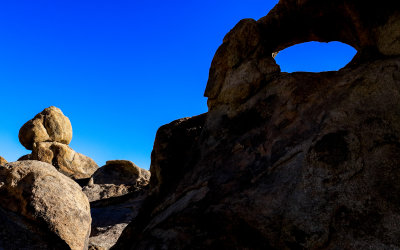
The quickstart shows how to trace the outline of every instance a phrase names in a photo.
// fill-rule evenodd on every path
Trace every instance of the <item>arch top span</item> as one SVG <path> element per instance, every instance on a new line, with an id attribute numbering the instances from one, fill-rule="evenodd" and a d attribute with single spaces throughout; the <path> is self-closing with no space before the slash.
<path id="1" fill-rule="evenodd" d="M 400 50 L 399 41 L 395 44 L 395 39 L 400 37 L 400 5 L 399 1 L 384 0 L 378 2 L 357 0 L 281 0 L 266 16 L 257 21 L 264 38 L 265 46 L 269 48 L 272 52 L 279 51 L 296 44 L 313 41 L 324 42 L 339 41 L 347 44 L 353 47 L 361 53 L 376 53 L 384 55 L 400 55 Z"/>

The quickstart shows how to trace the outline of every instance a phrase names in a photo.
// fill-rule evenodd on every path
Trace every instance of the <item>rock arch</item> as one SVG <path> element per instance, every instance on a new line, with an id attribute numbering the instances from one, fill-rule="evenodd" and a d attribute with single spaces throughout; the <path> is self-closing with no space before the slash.
<path id="1" fill-rule="evenodd" d="M 338 41 L 345 43 L 355 48 L 358 52 L 351 63 L 355 64 L 365 61 L 383 57 L 400 55 L 400 1 L 383 0 L 379 3 L 357 0 L 281 0 L 266 16 L 257 21 L 250 19 L 241 20 L 225 37 L 222 44 L 217 51 L 212 62 L 209 74 L 209 78 L 204 96 L 208 98 L 208 105 L 210 109 L 218 103 L 240 103 L 257 90 L 266 80 L 269 76 L 280 72 L 280 68 L 273 59 L 274 53 L 294 45 L 301 43 L 313 41 L 323 42 Z"/>

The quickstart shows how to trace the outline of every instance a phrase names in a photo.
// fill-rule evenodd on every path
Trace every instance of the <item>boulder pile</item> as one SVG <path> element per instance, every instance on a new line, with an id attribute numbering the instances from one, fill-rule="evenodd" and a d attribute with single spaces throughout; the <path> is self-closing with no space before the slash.
<path id="1" fill-rule="evenodd" d="M 9 163 L 0 156 L 0 222 L 2 226 L 0 230 L 0 249 L 104 249 L 108 249 L 113 246 L 128 223 L 137 215 L 142 202 L 147 195 L 150 172 L 137 166 L 133 162 L 125 160 L 115 160 L 109 161 L 100 169 L 92 159 L 74 151 L 68 146 L 72 138 L 72 127 L 68 118 L 57 107 L 48 107 L 21 127 L 19 134 L 20 143 L 25 147 L 32 150 L 31 154 L 23 156 L 17 162 Z"/>
<path id="2" fill-rule="evenodd" d="M 64 174 L 72 178 L 77 179 L 89 178 L 98 168 L 97 164 L 90 158 L 86 156 L 76 152 L 68 146 L 72 139 L 72 127 L 69 118 L 65 116 L 59 108 L 53 106 L 48 108 L 47 108 L 23 125 L 19 132 L 19 139 L 22 145 L 27 149 L 32 150 L 31 154 L 21 157 L 20 160 L 37 160 L 51 164 Z"/>

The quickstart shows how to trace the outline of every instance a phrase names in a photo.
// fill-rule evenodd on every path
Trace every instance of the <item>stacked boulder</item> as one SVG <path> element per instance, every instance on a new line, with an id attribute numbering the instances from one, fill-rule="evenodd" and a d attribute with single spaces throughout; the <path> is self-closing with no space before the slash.
<path id="1" fill-rule="evenodd" d="M 19 139 L 22 145 L 33 153 L 21 157 L 17 162 L 9 163 L 0 156 L 0 225 L 0 249 L 108 249 L 112 247 L 130 221 L 136 217 L 148 192 L 148 186 L 150 178 L 150 172 L 137 166 L 133 162 L 125 160 L 117 160 L 107 161 L 106 165 L 100 169 L 92 159 L 76 152 L 68 146 L 72 138 L 72 128 L 70 120 L 57 107 L 50 107 L 45 109 L 22 126 L 19 132 Z"/>
<path id="2" fill-rule="evenodd" d="M 150 172 L 137 166 L 132 161 L 120 160 L 107 161 L 106 165 L 101 168 L 90 158 L 74 151 L 68 145 L 72 139 L 72 127 L 70 121 L 58 107 L 48 107 L 22 126 L 19 132 L 19 139 L 22 145 L 33 153 L 21 157 L 17 163 L 29 166 L 44 166 L 52 169 L 71 182 L 78 191 L 73 196 L 63 195 L 67 202 L 59 201 L 69 206 L 68 201 L 72 201 L 77 197 L 87 202 L 78 202 L 76 209 L 71 209 L 72 213 L 82 214 L 80 205 L 84 204 L 89 212 L 89 220 L 86 217 L 76 219 L 84 221 L 84 248 L 97 249 L 108 249 L 115 243 L 125 227 L 136 216 L 147 193 L 147 185 L 150 179 Z M 56 243 L 50 243 L 41 241 L 34 247 L 41 248 L 47 248 L 55 246 L 59 249 L 66 247 Z M 48 188 L 49 196 L 43 196 L 43 199 L 50 200 L 53 192 L 58 192 L 57 186 L 52 189 Z M 68 225 L 67 229 L 74 234 L 76 225 Z M 77 242 L 81 245 L 76 249 L 82 249 L 82 240 L 71 240 L 71 244 Z M 36 230 L 32 235 L 40 237 L 41 230 Z M 22 229 L 14 234 L 27 233 Z M 2 202 L 0 197 L 0 223 Z M 44 220 L 55 220 L 47 216 Z M 54 225 L 47 225 L 62 231 Z M 3 246 L 8 246 L 9 242 L 5 242 Z M 18 200 L 16 196 L 10 200 Z M 69 244 L 67 248 L 75 248 Z M 26 240 L 32 240 L 27 235 Z M 13 207 L 6 209 L 13 211 Z M 70 190 L 69 186 L 63 189 Z M 36 201 L 27 201 L 28 204 Z M 86 224 L 89 221 L 89 230 Z M 65 176 L 72 178 L 75 182 L 71 180 Z M 54 185 L 59 185 L 57 180 Z M 48 185 L 41 182 L 39 184 Z M 9 206 L 13 206 L 11 202 Z M 46 225 L 42 228 L 46 229 Z"/>
<path id="3" fill-rule="evenodd" d="M 23 156 L 18 160 L 37 160 L 51 164 L 62 173 L 74 179 L 89 178 L 98 168 L 97 164 L 90 158 L 74 151 L 68 145 L 72 139 L 72 128 L 70 120 L 62 112 L 59 108 L 53 106 L 48 108 L 47 108 L 23 125 L 19 132 L 19 140 L 24 147 L 29 150 L 33 150 L 31 154 Z"/>

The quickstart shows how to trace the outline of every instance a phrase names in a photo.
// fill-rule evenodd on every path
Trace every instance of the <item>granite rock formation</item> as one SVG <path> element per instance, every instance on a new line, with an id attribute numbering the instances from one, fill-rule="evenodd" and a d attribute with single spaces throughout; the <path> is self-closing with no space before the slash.
<path id="1" fill-rule="evenodd" d="M 208 98 L 209 113 L 200 116 L 175 121 L 159 129 L 152 154 L 150 195 L 146 198 L 137 216 L 126 228 L 114 248 L 119 249 L 381 249 L 400 249 L 400 186 L 398 181 L 400 174 L 400 5 L 398 1 L 367 2 L 357 0 L 329 1 L 303 0 L 281 0 L 267 16 L 257 21 L 247 19 L 240 22 L 224 39 L 213 60 L 205 94 Z M 282 73 L 271 54 L 292 45 L 308 41 L 341 41 L 356 48 L 358 53 L 349 65 L 337 72 L 307 73 Z"/>
<path id="2" fill-rule="evenodd" d="M 59 108 L 52 106 L 51 107 L 44 109 L 41 113 L 37 114 L 34 118 L 30 120 L 22 126 L 19 132 L 19 139 L 22 145 L 28 150 L 32 150 L 34 143 L 41 142 L 59 142 L 67 145 L 71 142 L 72 138 L 72 128 L 70 120 L 65 116 Z"/>
<path id="3" fill-rule="evenodd" d="M 51 164 L 62 173 L 74 179 L 78 179 L 89 178 L 98 169 L 98 165 L 90 158 L 74 151 L 68 145 L 72 139 L 72 127 L 69 119 L 62 112 L 59 108 L 52 106 L 44 110 L 22 126 L 19 133 L 19 139 L 22 145 L 28 149 L 32 150 L 32 153 L 24 156 L 18 159 L 19 161 L 28 160 L 37 160 Z"/>
<path id="4" fill-rule="evenodd" d="M 2 224 L 0 231 L 0 248 L 9 249 L 74 249 L 79 250 L 88 248 L 88 241 L 91 225 L 91 220 L 89 203 L 87 197 L 83 194 L 79 185 L 69 178 L 58 172 L 52 165 L 37 161 L 21 161 L 7 164 L 0 166 L 0 220 Z"/>
<path id="5" fill-rule="evenodd" d="M 399 43 L 400 35 L 400 24 L 399 1 L 384 0 L 378 3 L 355 0 L 344 0 L 339 2 L 332 0 L 325 1 L 309 0 L 281 0 L 270 12 L 267 16 L 257 21 L 250 19 L 241 20 L 225 37 L 223 43 L 217 51 L 211 65 L 209 78 L 205 92 L 210 110 L 217 104 L 228 104 L 232 106 L 243 103 L 261 87 L 266 84 L 275 73 L 279 73 L 279 69 L 271 55 L 290 46 L 304 42 L 315 41 L 323 42 L 338 41 L 348 44 L 355 48 L 358 52 L 352 63 L 363 62 L 384 57 L 396 56 L 400 55 L 400 47 Z"/>

